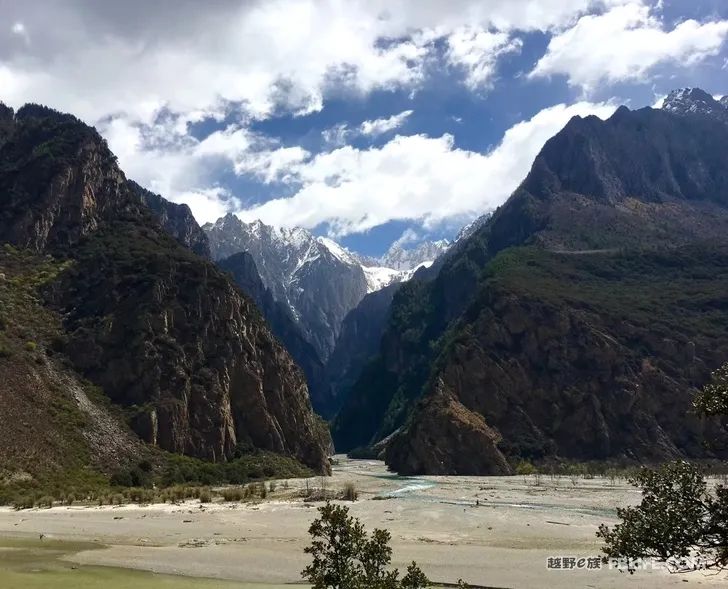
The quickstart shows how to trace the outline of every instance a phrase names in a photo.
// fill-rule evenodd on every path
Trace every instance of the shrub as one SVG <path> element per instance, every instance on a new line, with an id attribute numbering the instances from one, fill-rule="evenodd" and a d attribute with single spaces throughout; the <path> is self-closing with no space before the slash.
<path id="1" fill-rule="evenodd" d="M 356 501 L 358 498 L 358 494 L 357 490 L 355 486 L 352 482 L 347 482 L 344 486 L 342 493 L 342 499 L 350 501 Z"/>
<path id="2" fill-rule="evenodd" d="M 517 475 L 532 475 L 537 473 L 537 468 L 531 463 L 525 460 L 521 460 L 516 466 L 515 471 Z"/>
<path id="3" fill-rule="evenodd" d="M 239 487 L 233 487 L 231 488 L 227 488 L 222 491 L 222 496 L 224 500 L 229 502 L 240 501 L 245 497 L 245 492 L 243 488 Z"/>
<path id="4" fill-rule="evenodd" d="M 39 507 L 43 507 L 52 508 L 54 503 L 54 501 L 53 497 L 46 495 L 37 500 L 37 506 Z"/>
<path id="5" fill-rule="evenodd" d="M 210 503 L 212 500 L 212 495 L 210 490 L 206 488 L 201 490 L 200 489 L 199 498 L 200 503 Z"/>

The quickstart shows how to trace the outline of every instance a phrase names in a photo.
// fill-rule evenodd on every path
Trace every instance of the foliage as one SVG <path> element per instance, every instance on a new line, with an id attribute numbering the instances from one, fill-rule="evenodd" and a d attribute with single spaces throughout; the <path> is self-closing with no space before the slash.
<path id="1" fill-rule="evenodd" d="M 419 589 L 430 586 L 427 578 L 414 562 L 408 567 L 407 572 L 400 581 L 398 569 L 388 570 L 392 556 L 392 550 L 389 544 L 391 536 L 387 530 L 376 529 L 369 536 L 360 521 L 349 515 L 348 508 L 328 503 L 319 508 L 320 517 L 311 524 L 309 532 L 313 542 L 304 551 L 312 557 L 312 563 L 303 570 L 302 575 L 315 589 Z"/>
<path id="2" fill-rule="evenodd" d="M 695 407 L 707 415 L 728 415 L 728 362 L 712 373 L 711 382 L 706 385 L 696 396 L 694 401 Z"/>
<path id="3" fill-rule="evenodd" d="M 617 509 L 618 515 L 622 521 L 611 528 L 603 524 L 596 535 L 605 541 L 603 549 L 607 558 L 626 559 L 629 570 L 633 572 L 636 560 L 650 558 L 665 562 L 679 570 L 693 570 L 695 563 L 704 568 L 723 568 L 728 566 L 728 488 L 719 485 L 711 494 L 702 472 L 695 466 L 682 461 L 665 466 L 658 470 L 644 470 L 630 482 L 642 488 L 642 500 L 639 506 Z"/>
<path id="4" fill-rule="evenodd" d="M 722 569 L 728 567 L 728 487 L 717 485 L 711 493 L 702 471 L 695 466 L 683 461 L 655 470 L 645 470 L 632 479 L 633 484 L 642 487 L 642 501 L 638 506 L 618 509 L 618 516 L 623 520 L 612 529 L 602 524 L 597 534 L 605 543 L 603 550 L 607 557 L 627 559 L 628 567 L 635 559 L 650 558 L 666 561 L 679 570 L 692 570 L 696 567 Z M 709 414 L 725 414 L 728 377 L 728 364 L 713 373 L 712 380 L 696 397 L 695 405 Z M 635 569 L 630 565 L 630 573 Z"/>

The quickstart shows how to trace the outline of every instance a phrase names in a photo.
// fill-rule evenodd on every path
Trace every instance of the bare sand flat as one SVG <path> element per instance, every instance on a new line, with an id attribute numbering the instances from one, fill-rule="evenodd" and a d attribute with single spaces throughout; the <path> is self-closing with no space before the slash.
<path id="1" fill-rule="evenodd" d="M 599 524 L 615 521 L 614 508 L 639 501 L 639 492 L 623 481 L 614 483 L 604 479 L 572 479 L 565 477 L 430 477 L 404 478 L 390 474 L 381 462 L 341 460 L 332 478 L 324 480 L 330 488 L 342 487 L 345 482 L 354 482 L 360 494 L 360 501 L 350 504 L 351 512 L 370 528 L 383 526 L 391 531 L 396 566 L 402 568 L 415 559 L 434 582 L 455 583 L 460 577 L 472 584 L 493 587 L 523 588 L 578 587 L 633 587 L 656 588 L 691 585 L 728 586 L 728 577 L 702 573 L 674 575 L 664 570 L 644 570 L 631 575 L 608 569 L 548 570 L 548 557 L 599 557 L 599 544 L 594 534 Z M 278 585 L 300 582 L 300 570 L 308 563 L 303 548 L 308 544 L 307 530 L 318 505 L 287 497 L 307 482 L 289 480 L 290 490 L 274 493 L 274 499 L 260 504 L 223 504 L 201 505 L 195 501 L 179 505 L 104 507 L 64 507 L 16 512 L 10 509 L 0 509 L 0 538 L 37 538 L 42 533 L 55 540 L 97 543 L 105 548 L 73 550 L 63 558 L 78 564 L 138 569 L 160 573 L 236 581 L 248 585 Z M 307 484 L 318 487 L 321 479 L 311 479 Z"/>

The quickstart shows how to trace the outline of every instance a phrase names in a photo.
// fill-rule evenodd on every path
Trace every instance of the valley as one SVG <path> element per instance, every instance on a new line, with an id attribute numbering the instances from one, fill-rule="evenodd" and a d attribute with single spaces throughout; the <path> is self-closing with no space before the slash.
<path id="1" fill-rule="evenodd" d="M 346 504 L 369 528 L 384 527 L 391 531 L 395 565 L 401 568 L 414 558 L 435 583 L 455 583 L 460 577 L 477 586 L 520 589 L 583 586 L 661 588 L 685 586 L 685 582 L 717 587 L 726 582 L 724 576 L 712 574 L 678 575 L 662 570 L 644 570 L 631 575 L 603 566 L 597 570 L 547 570 L 547 558 L 555 556 L 597 557 L 600 545 L 593 534 L 600 523 L 615 521 L 615 507 L 636 502 L 640 494 L 623 479 L 536 476 L 494 477 L 401 477 L 388 472 L 382 461 L 354 461 L 337 455 L 332 477 L 322 482 L 331 490 L 353 482 L 359 493 L 359 501 Z M 97 582 L 121 568 L 172 575 L 215 579 L 194 586 L 249 589 L 272 589 L 301 581 L 299 574 L 307 560 L 302 550 L 308 541 L 306 530 L 319 505 L 293 496 L 308 485 L 318 488 L 323 479 L 319 478 L 290 480 L 286 491 L 279 480 L 276 493 L 261 502 L 199 504 L 196 500 L 175 505 L 103 507 L 79 506 L 15 511 L 0 507 L 0 547 L 13 541 L 16 547 L 38 539 L 41 532 L 49 546 L 57 542 L 64 553 L 55 566 L 69 575 L 97 571 Z M 0 584 L 11 589 L 22 585 L 2 584 L 3 574 L 29 583 L 43 574 L 20 567 L 26 576 L 21 577 L 9 554 L 0 548 Z M 186 587 L 189 581 L 159 578 L 159 586 Z M 6 575 L 15 566 L 15 578 Z"/>

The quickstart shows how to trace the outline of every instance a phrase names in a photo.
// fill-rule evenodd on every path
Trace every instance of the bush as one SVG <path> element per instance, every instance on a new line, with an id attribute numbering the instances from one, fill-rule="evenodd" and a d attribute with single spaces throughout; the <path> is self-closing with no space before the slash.
<path id="1" fill-rule="evenodd" d="M 531 463 L 525 460 L 521 460 L 516 466 L 515 471 L 517 475 L 524 475 L 524 476 L 536 474 L 538 472 L 536 467 Z"/>
<path id="2" fill-rule="evenodd" d="M 363 589 L 419 589 L 429 586 L 429 580 L 414 562 L 408 567 L 406 575 L 400 580 L 398 569 L 388 570 L 392 555 L 392 550 L 389 544 L 391 537 L 388 531 L 376 528 L 370 537 L 359 520 L 348 515 L 348 507 L 327 504 L 319 508 L 320 517 L 311 524 L 309 531 L 312 541 L 310 546 L 304 549 L 312 558 L 312 563 L 302 571 L 302 577 L 316 589 L 321 589 L 357 587 Z"/>
<path id="3" fill-rule="evenodd" d="M 43 507 L 52 508 L 54 503 L 54 501 L 53 497 L 49 496 L 44 496 L 39 499 L 38 498 L 37 505 L 39 507 Z"/>
<path id="4" fill-rule="evenodd" d="M 37 347 L 37 343 L 33 341 L 27 341 L 24 345 L 25 350 L 29 352 L 33 352 L 36 351 Z"/>
<path id="5" fill-rule="evenodd" d="M 210 490 L 208 489 L 202 489 L 199 494 L 199 499 L 200 503 L 210 503 L 212 500 L 212 495 Z"/>
<path id="6" fill-rule="evenodd" d="M 224 500 L 229 502 L 240 501 L 245 497 L 245 492 L 243 488 L 239 487 L 225 488 L 221 493 Z"/>
<path id="7" fill-rule="evenodd" d="M 358 498 L 358 494 L 357 490 L 355 486 L 352 482 L 347 482 L 344 486 L 342 493 L 342 499 L 350 501 L 356 501 Z"/>

